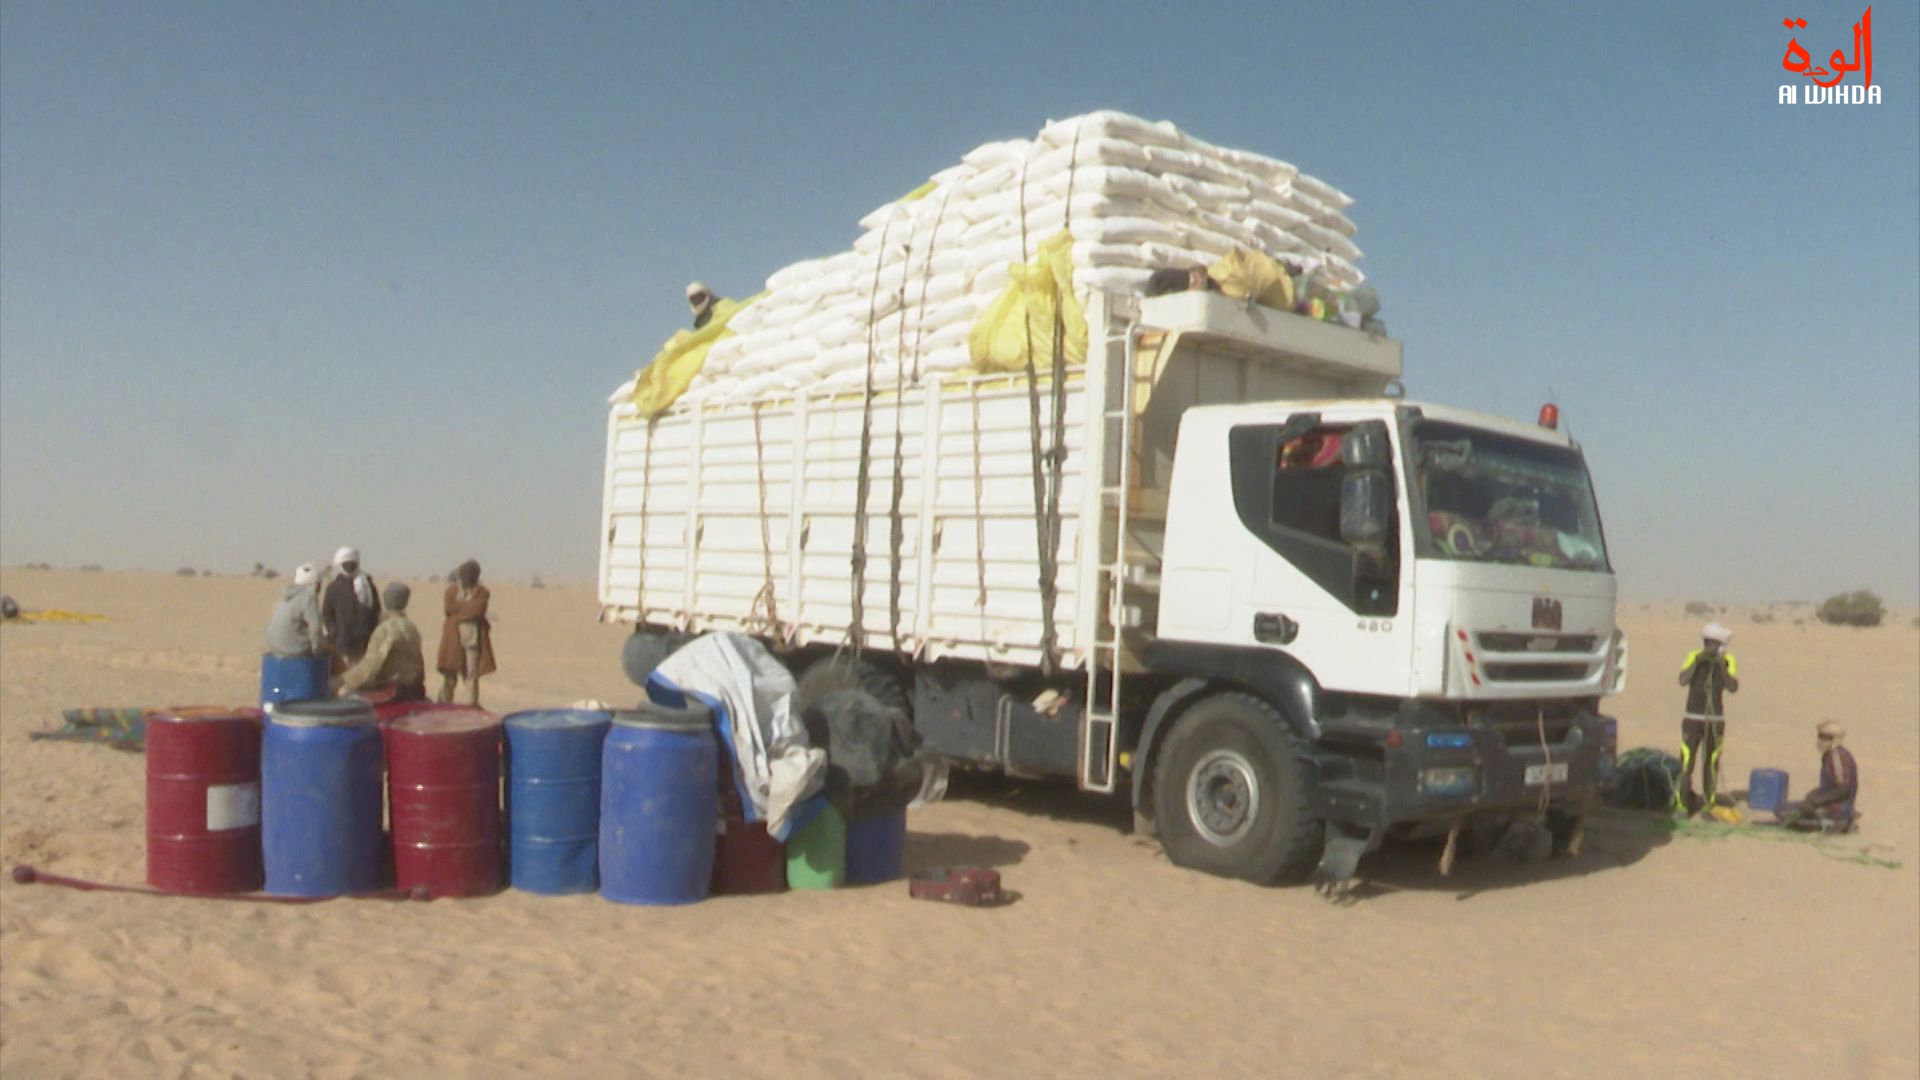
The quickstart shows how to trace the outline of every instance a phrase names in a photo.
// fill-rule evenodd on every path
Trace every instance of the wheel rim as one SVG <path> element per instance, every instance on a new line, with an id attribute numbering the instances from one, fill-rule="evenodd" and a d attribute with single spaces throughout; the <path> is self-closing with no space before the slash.
<path id="1" fill-rule="evenodd" d="M 1219 749 L 1204 754 L 1189 775 L 1187 798 L 1190 817 L 1200 837 L 1217 846 L 1226 846 L 1241 840 L 1252 828 L 1260 809 L 1260 788 L 1251 762 L 1238 751 Z"/>

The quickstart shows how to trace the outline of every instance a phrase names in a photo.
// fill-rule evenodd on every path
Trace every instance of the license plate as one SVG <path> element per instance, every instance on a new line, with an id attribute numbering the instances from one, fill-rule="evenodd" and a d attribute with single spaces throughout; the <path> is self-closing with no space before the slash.
<path id="1" fill-rule="evenodd" d="M 1567 780 L 1567 763 L 1563 761 L 1556 761 L 1551 765 L 1527 765 L 1526 770 L 1526 784 L 1565 784 Z"/>
<path id="2" fill-rule="evenodd" d="M 1524 775 L 1526 784 L 1530 786 L 1548 783 L 1565 783 L 1569 777 L 1569 763 L 1559 762 L 1550 766 L 1543 764 L 1526 766 Z"/>

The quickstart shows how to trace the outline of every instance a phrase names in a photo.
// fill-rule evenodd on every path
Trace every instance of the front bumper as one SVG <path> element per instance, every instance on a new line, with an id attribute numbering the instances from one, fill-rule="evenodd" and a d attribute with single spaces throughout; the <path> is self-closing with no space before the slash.
<path id="1" fill-rule="evenodd" d="M 1613 762 L 1615 727 L 1611 720 L 1585 708 L 1550 716 L 1543 710 L 1535 710 L 1531 721 L 1516 718 L 1526 710 L 1507 709 L 1503 719 L 1375 730 L 1372 739 L 1330 737 L 1318 748 L 1317 814 L 1336 824 L 1379 834 L 1472 816 L 1495 816 L 1538 809 L 1544 796 L 1548 807 L 1583 807 L 1593 798 Z"/>

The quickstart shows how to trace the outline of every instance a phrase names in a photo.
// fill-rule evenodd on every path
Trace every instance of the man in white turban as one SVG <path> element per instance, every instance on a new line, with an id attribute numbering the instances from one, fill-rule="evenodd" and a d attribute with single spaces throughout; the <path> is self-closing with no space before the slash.
<path id="1" fill-rule="evenodd" d="M 693 314 L 693 326 L 695 330 L 703 328 L 711 319 L 717 299 L 711 290 L 703 282 L 695 281 L 687 285 L 685 295 Z"/>
<path id="2" fill-rule="evenodd" d="M 321 620 L 335 657 L 336 667 L 342 670 L 356 662 L 363 656 L 380 616 L 381 602 L 372 578 L 360 569 L 360 555 L 354 547 L 342 547 L 335 554 L 333 562 L 334 577 L 326 586 L 321 601 Z"/>
<path id="3" fill-rule="evenodd" d="M 1737 663 L 1727 648 L 1733 633 L 1723 625 L 1713 621 L 1702 628 L 1702 646 L 1687 655 L 1679 676 L 1679 684 L 1688 688 L 1682 727 L 1683 744 L 1681 754 L 1684 783 L 1675 794 L 1682 810 L 1690 815 L 1713 805 L 1717 790 L 1719 767 L 1725 732 L 1724 693 L 1738 692 Z M 1704 799 L 1693 792 L 1693 773 L 1696 762 L 1701 766 Z"/>
<path id="4" fill-rule="evenodd" d="M 284 659 L 320 655 L 323 646 L 317 587 L 317 572 L 312 564 L 302 564 L 293 572 L 291 584 L 285 586 L 270 618 L 266 633 L 267 651 Z"/>

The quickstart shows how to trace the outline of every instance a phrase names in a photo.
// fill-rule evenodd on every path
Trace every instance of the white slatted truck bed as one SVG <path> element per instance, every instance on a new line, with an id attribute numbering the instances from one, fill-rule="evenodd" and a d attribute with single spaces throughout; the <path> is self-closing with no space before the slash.
<path id="1" fill-rule="evenodd" d="M 1088 296 L 1089 362 L 1055 385 L 1018 376 L 928 378 L 901 393 L 798 396 L 743 405 L 682 405 L 648 422 L 617 391 L 609 417 L 599 579 L 602 618 L 634 624 L 630 674 L 688 633 L 740 629 L 769 642 L 802 676 L 802 698 L 854 681 L 909 707 L 921 738 L 955 760 L 1032 776 L 1072 776 L 1088 791 L 1124 789 L 1177 863 L 1256 880 L 1343 879 L 1384 836 L 1499 828 L 1516 819 L 1541 820 L 1568 843 L 1614 747 L 1599 701 L 1624 683 L 1625 641 L 1614 626 L 1614 585 L 1582 454 L 1562 432 L 1390 397 L 1402 368 L 1397 342 L 1196 291 L 1147 299 Z"/>

